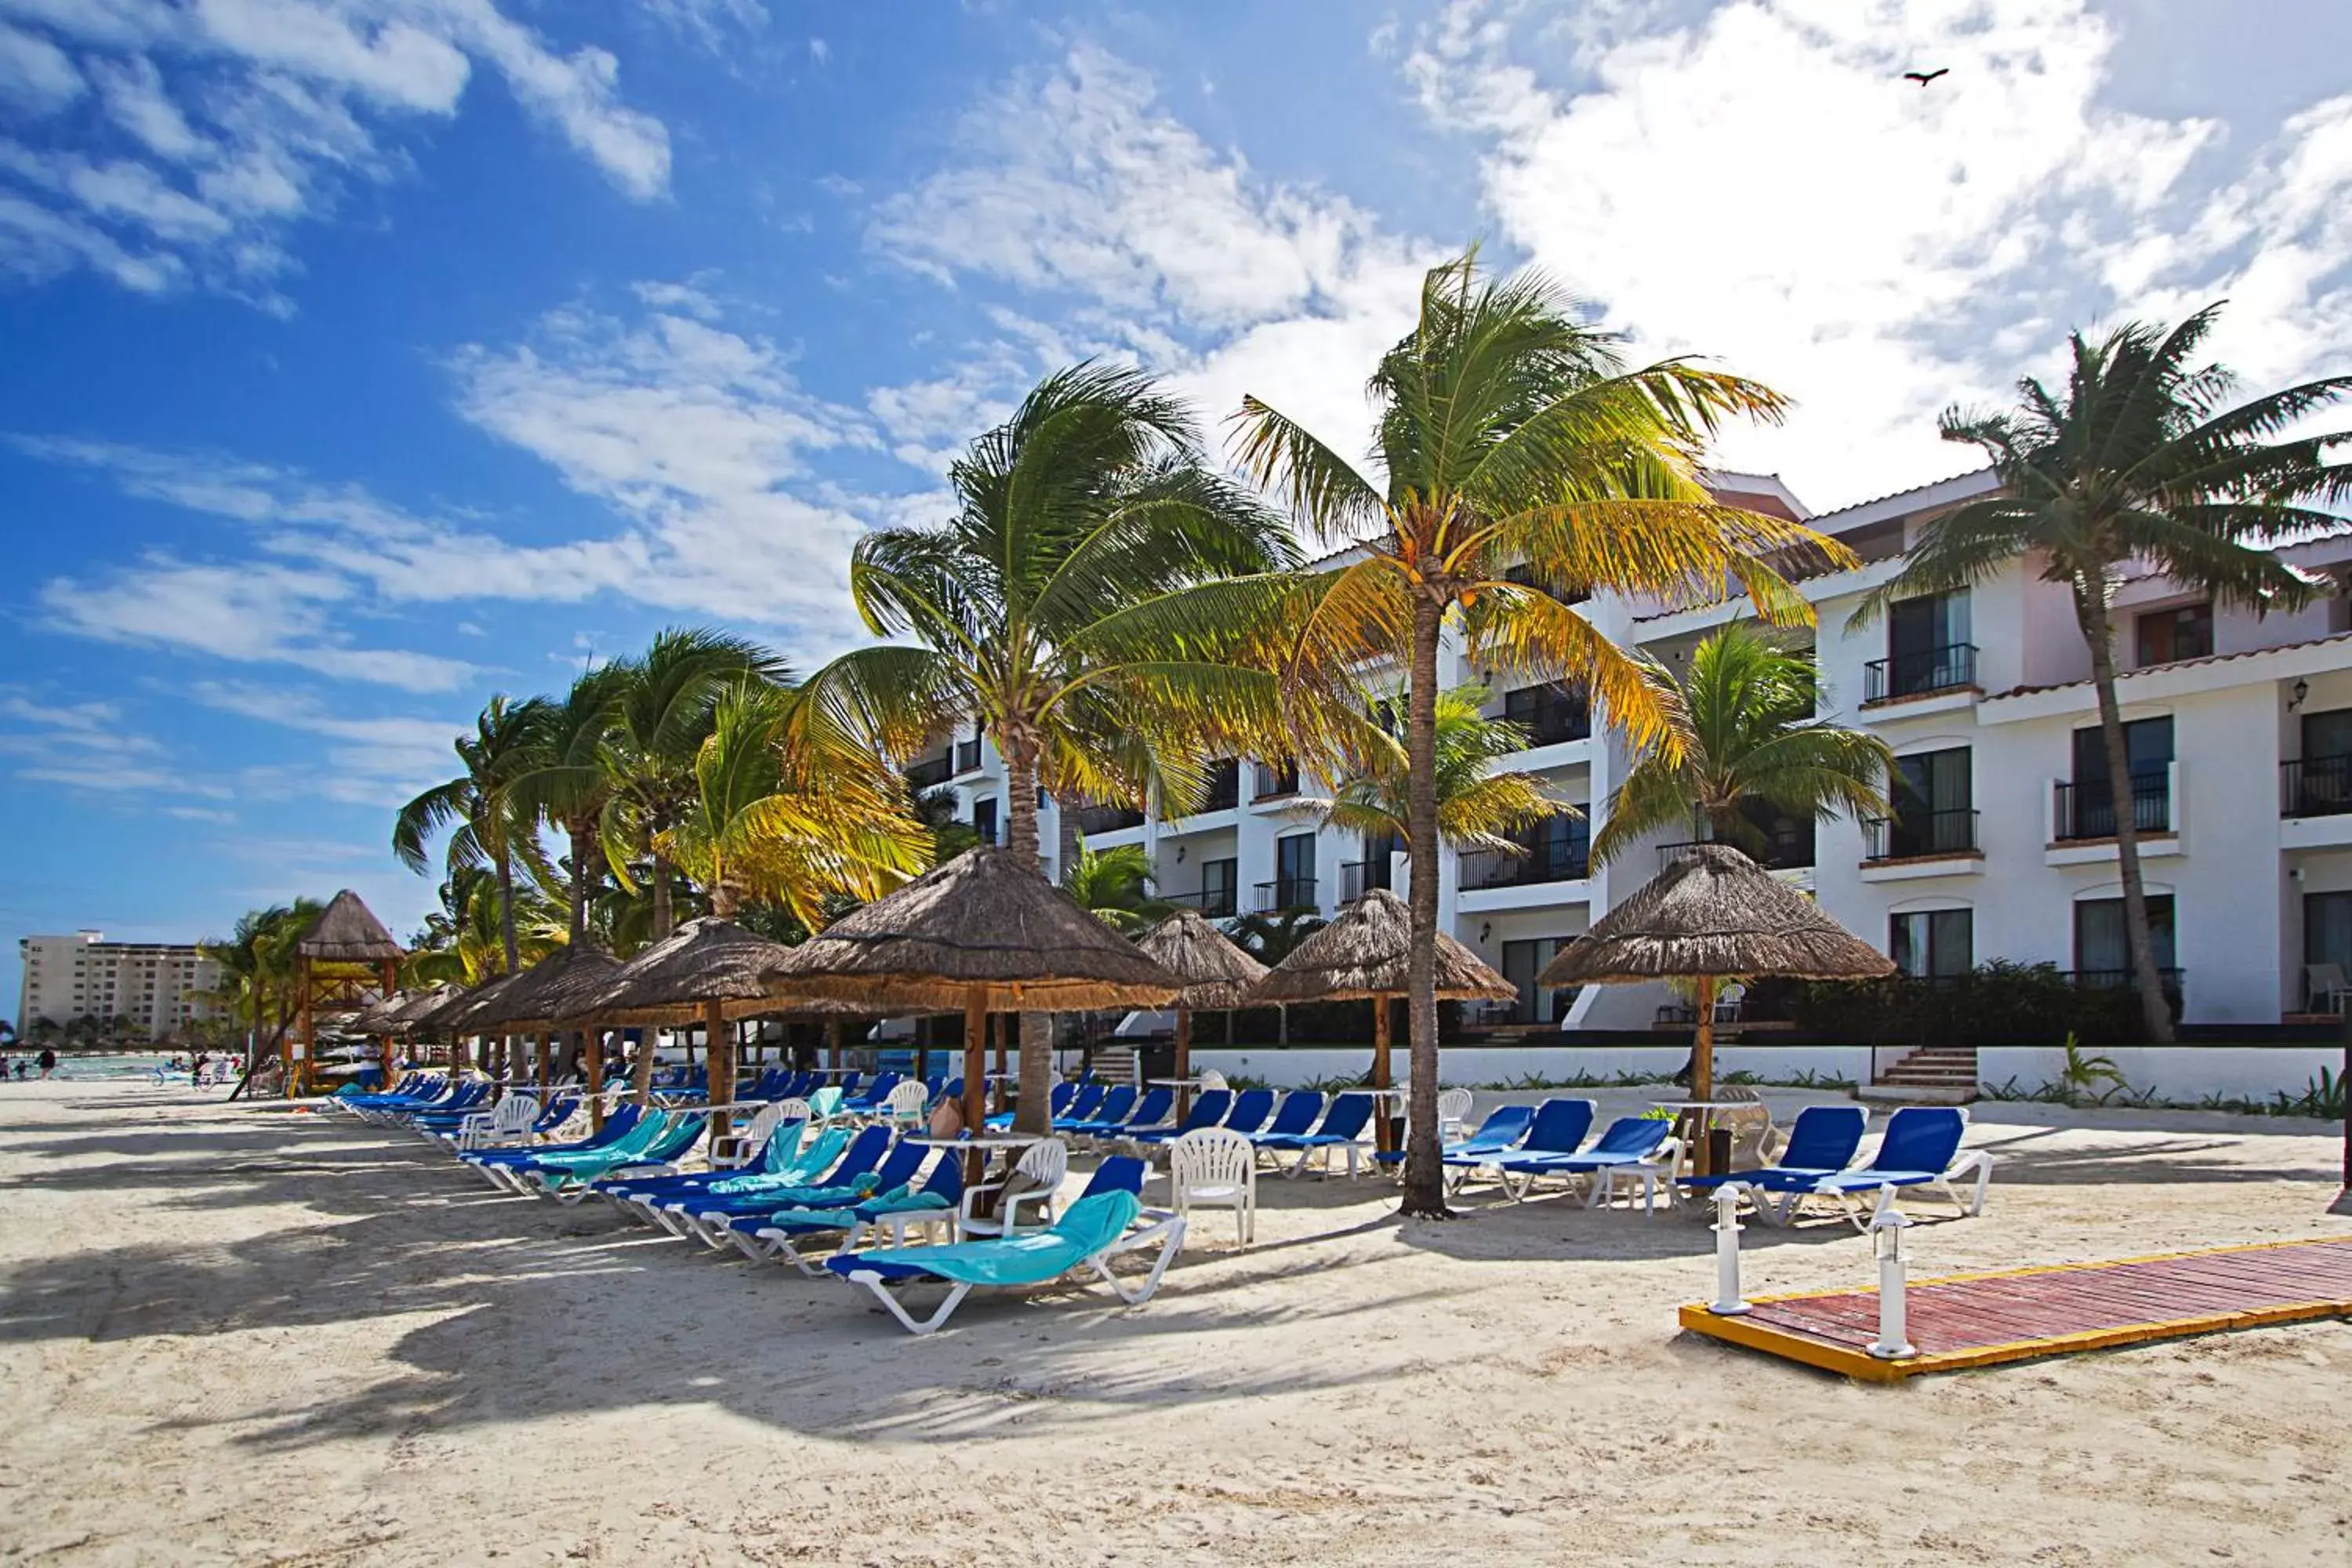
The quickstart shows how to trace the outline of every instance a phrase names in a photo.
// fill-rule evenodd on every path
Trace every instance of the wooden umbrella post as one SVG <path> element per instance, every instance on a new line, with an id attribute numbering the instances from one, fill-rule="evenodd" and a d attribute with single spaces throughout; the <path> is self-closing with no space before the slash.
<path id="1" fill-rule="evenodd" d="M 303 957 L 299 962 L 297 998 L 297 1027 L 302 1045 L 302 1059 L 306 1068 L 315 1055 L 312 1008 L 312 982 L 310 959 Z M 280 1036 L 281 1068 L 283 1098 L 293 1099 L 297 1094 L 293 1033 L 285 1033 Z"/>
<path id="2" fill-rule="evenodd" d="M 1175 1013 L 1173 1056 L 1173 1076 L 1180 1081 L 1177 1087 L 1177 1117 L 1180 1126 L 1189 1111 L 1191 1095 L 1189 1086 L 1181 1081 L 1190 1078 L 1191 1016 L 1189 1009 L 1180 1006 Z"/>
<path id="3" fill-rule="evenodd" d="M 968 994 L 965 1018 L 965 1058 L 962 1113 L 968 1131 L 976 1138 L 985 1131 L 985 1038 L 989 1018 L 986 988 L 975 986 Z M 967 1187 L 978 1185 L 984 1176 L 983 1152 L 976 1148 L 967 1153 L 964 1177 Z"/>
<path id="4" fill-rule="evenodd" d="M 603 1086 L 603 1031 L 592 1025 L 583 1028 L 585 1085 L 591 1106 L 592 1131 L 600 1131 L 604 1121 Z"/>
<path id="5" fill-rule="evenodd" d="M 995 1032 L 994 1046 L 994 1067 L 998 1083 L 997 1093 L 1000 1100 L 995 1109 L 1002 1109 L 1003 1084 L 1008 1073 L 1008 1047 L 1013 1014 L 997 1016 L 994 1022 Z M 1029 1042 L 1024 1039 L 1024 1052 L 1030 1048 Z"/>
<path id="6" fill-rule="evenodd" d="M 1692 1059 L 1691 1099 L 1704 1103 L 1713 1100 L 1714 1051 L 1713 1021 L 1716 977 L 1702 975 L 1696 980 L 1696 1022 Z M 1713 1175 L 1708 1134 L 1711 1114 L 1704 1110 L 1694 1112 L 1696 1146 L 1694 1155 L 1694 1171 L 1699 1175 Z"/>
<path id="7" fill-rule="evenodd" d="M 381 1051 L 383 1080 L 388 1089 L 394 1086 L 394 1067 L 398 1058 L 396 1035 L 394 1029 L 387 1028 L 382 1037 Z M 397 978 L 396 965 L 393 961 L 385 960 L 379 963 L 380 995 L 388 1002 L 395 994 Z"/>
<path id="8" fill-rule="evenodd" d="M 723 1004 L 716 999 L 705 1003 L 703 1021 L 709 1041 L 709 1104 L 715 1106 L 727 1105 L 733 1099 L 734 1066 L 733 1038 L 723 1017 Z M 731 1132 L 732 1112 L 719 1111 L 715 1113 L 708 1134 L 713 1142 Z"/>
<path id="9" fill-rule="evenodd" d="M 1374 1044 L 1371 1084 L 1376 1090 L 1391 1088 L 1391 1018 L 1392 997 L 1383 994 L 1373 998 L 1375 1012 Z M 1393 1152 L 1396 1147 L 1393 1124 L 1389 1114 L 1386 1098 L 1376 1095 L 1374 1109 L 1376 1148 L 1381 1152 Z"/>
<path id="10" fill-rule="evenodd" d="M 553 1054 L 553 1037 L 551 1031 L 540 1034 L 536 1068 L 536 1087 L 543 1102 L 547 1095 L 551 1075 L 551 1060 Z"/>
<path id="11" fill-rule="evenodd" d="M 835 1069 L 842 1068 L 844 1049 L 842 1021 L 837 1017 L 829 1020 L 827 1026 L 829 1058 L 828 1066 Z"/>

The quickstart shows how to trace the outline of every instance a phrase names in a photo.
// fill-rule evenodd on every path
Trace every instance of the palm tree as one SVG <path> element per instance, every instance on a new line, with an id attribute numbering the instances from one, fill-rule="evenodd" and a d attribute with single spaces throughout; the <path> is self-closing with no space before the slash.
<path id="1" fill-rule="evenodd" d="M 632 664 L 616 660 L 583 672 L 561 700 L 548 702 L 533 727 L 526 755 L 510 787 L 521 805 L 558 825 L 566 835 L 570 942 L 586 939 L 592 882 L 601 879 L 591 860 L 601 849 L 600 826 L 618 787 L 607 756 L 621 707 L 637 675 Z"/>
<path id="2" fill-rule="evenodd" d="M 635 892 L 632 860 L 649 860 L 651 941 L 669 935 L 674 924 L 670 868 L 660 839 L 682 820 L 695 796 L 697 755 L 712 729 L 714 711 L 722 691 L 745 679 L 781 682 L 789 676 L 782 658 L 751 640 L 703 628 L 670 628 L 660 633 L 644 657 L 628 662 L 629 677 L 615 707 L 604 760 L 613 785 L 601 822 L 606 859 L 624 889 Z"/>
<path id="3" fill-rule="evenodd" d="M 1486 716 L 1481 710 L 1491 694 L 1472 685 L 1440 692 L 1433 710 L 1434 794 L 1439 842 L 1457 850 L 1488 850 L 1513 856 L 1528 853 L 1513 835 L 1550 817 L 1577 816 L 1574 805 L 1552 797 L 1539 774 L 1496 767 L 1502 760 L 1528 747 L 1528 731 L 1520 725 Z M 1412 778 L 1404 741 L 1379 730 L 1327 801 L 1314 802 L 1328 824 L 1360 834 L 1369 842 L 1402 842 L 1408 837 Z"/>
<path id="4" fill-rule="evenodd" d="M 502 959 L 509 913 L 521 967 L 536 963 L 565 941 L 564 909 L 534 886 L 517 890 L 500 889 L 490 870 L 477 867 L 460 868 L 441 885 L 442 909 L 428 915 L 425 928 L 412 942 L 404 967 L 405 984 L 422 988 L 454 983 L 470 987 L 506 971 Z"/>
<path id="5" fill-rule="evenodd" d="M 1064 872 L 1061 885 L 1081 906 L 1120 934 L 1133 936 L 1173 911 L 1173 906 L 1153 897 L 1149 888 L 1153 874 L 1150 858 L 1139 845 L 1123 845 L 1098 851 L 1082 847 Z"/>
<path id="6" fill-rule="evenodd" d="M 864 536 L 852 557 L 852 593 L 870 629 L 918 645 L 862 647 L 835 659 L 809 680 L 827 717 L 902 758 L 957 722 L 979 722 L 1006 761 L 1008 852 L 1039 868 L 1037 793 L 1143 806 L 1152 792 L 1178 799 L 1199 792 L 1209 756 L 1265 731 L 1274 711 L 1274 685 L 1265 675 L 1201 653 L 1154 615 L 1162 595 L 1207 580 L 1285 567 L 1295 558 L 1286 530 L 1265 507 L 1205 468 L 1191 414 L 1139 372 L 1087 364 L 1049 375 L 1006 424 L 981 437 L 950 472 L 958 514 L 938 529 L 888 529 Z M 1024 1130 L 1043 1131 L 1049 1084 L 1048 1019 L 1024 1016 L 1019 1115 Z"/>
<path id="7" fill-rule="evenodd" d="M 1612 338 L 1584 324 L 1579 306 L 1538 274 L 1481 281 L 1474 251 L 1426 275 L 1416 329 L 1384 356 L 1370 381 L 1382 482 L 1375 482 L 1303 427 L 1253 396 L 1239 414 L 1239 458 L 1257 482 L 1276 488 L 1321 540 L 1351 550 L 1352 560 L 1307 584 L 1287 613 L 1292 683 L 1379 661 L 1403 665 L 1406 673 L 1407 854 L 1417 868 L 1435 865 L 1438 841 L 1435 743 L 1439 642 L 1450 623 L 1482 666 L 1582 685 L 1634 747 L 1679 748 L 1671 704 L 1650 671 L 1545 587 L 1511 581 L 1509 569 L 1530 563 L 1552 587 L 1654 595 L 1678 602 L 1721 599 L 1738 584 L 1765 615 L 1798 620 L 1811 612 L 1763 557 L 1798 546 L 1850 565 L 1851 552 L 1801 525 L 1719 503 L 1700 481 L 1706 441 L 1731 418 L 1778 419 L 1783 400 L 1759 384 L 1678 359 L 1625 371 Z M 1403 1213 L 1445 1215 L 1437 1137 L 1436 877 L 1420 874 L 1411 881 L 1410 1125 Z"/>
<path id="8" fill-rule="evenodd" d="M 1712 839 L 1760 854 L 1765 836 L 1751 816 L 1759 806 L 1808 821 L 1825 821 L 1843 809 L 1859 817 L 1892 816 L 1883 784 L 1892 766 L 1892 750 L 1877 736 L 1815 717 L 1817 676 L 1811 658 L 1787 649 L 1747 624 L 1733 622 L 1703 640 L 1692 652 L 1687 671 L 1675 683 L 1686 734 L 1679 752 L 1654 752 L 1636 761 L 1615 793 L 1592 847 L 1595 859 L 1606 862 L 1643 836 L 1664 828 L 1689 829 L 1695 819 L 1704 822 Z"/>
<path id="9" fill-rule="evenodd" d="M 453 743 L 465 771 L 423 792 L 402 807 L 394 827 L 393 849 L 404 865 L 421 875 L 428 868 L 427 846 L 437 833 L 454 826 L 446 851 L 446 866 L 452 878 L 463 868 L 488 864 L 497 876 L 498 925 L 507 973 L 520 968 L 514 870 L 518 858 L 535 863 L 543 861 L 537 837 L 538 818 L 515 792 L 515 783 L 529 767 L 549 710 L 542 699 L 516 702 L 500 693 L 480 712 L 473 736 L 461 736 Z"/>
<path id="10" fill-rule="evenodd" d="M 292 904 L 250 910 L 239 918 L 228 938 L 198 942 L 199 952 L 221 966 L 225 984 L 205 995 L 249 1025 L 251 1029 L 246 1079 L 249 1083 L 266 1054 L 280 1056 L 297 1008 L 299 976 L 297 944 L 324 909 L 320 901 L 298 897 Z"/>
<path id="11" fill-rule="evenodd" d="M 2178 584 L 2255 611 L 2305 605 L 2320 590 L 2268 551 L 2267 543 L 2315 529 L 2340 529 L 2342 518 L 2320 508 L 2352 497 L 2352 466 L 2326 459 L 2344 433 L 2274 439 L 2352 391 L 2352 376 L 2310 382 L 2226 408 L 2235 380 L 2221 364 L 2191 365 L 2221 308 L 2217 301 L 2170 330 L 2129 322 L 2095 344 L 2071 333 L 2068 384 L 2055 395 L 2032 376 L 2018 383 L 2022 405 L 2010 414 L 1947 409 L 1939 423 L 1944 438 L 1981 447 L 2000 481 L 2000 492 L 1942 514 L 1924 527 L 1902 574 L 1865 600 L 1857 625 L 1897 598 L 1954 591 L 1996 577 L 2021 556 L 2032 560 L 2042 580 L 2065 585 L 2089 653 L 2109 776 L 2131 963 L 2150 1039 L 2170 1040 L 2173 1026 L 2156 963 L 2141 866 L 2126 741 L 2116 694 L 2111 594 L 2126 566 L 2144 562 Z"/>

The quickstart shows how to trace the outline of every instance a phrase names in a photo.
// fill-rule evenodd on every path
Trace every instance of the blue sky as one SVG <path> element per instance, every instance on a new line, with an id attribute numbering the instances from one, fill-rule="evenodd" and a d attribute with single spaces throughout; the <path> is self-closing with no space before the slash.
<path id="1" fill-rule="evenodd" d="M 0 779 L 13 850 L 0 878 L 0 938 L 96 924 L 121 936 L 194 938 L 257 901 L 354 885 L 404 931 L 431 899 L 383 850 L 391 806 L 445 771 L 448 739 L 493 690 L 538 691 L 681 620 L 738 626 L 809 665 L 854 640 L 843 566 L 860 530 L 937 514 L 942 461 L 1047 368 L 1089 353 L 1139 359 L 1222 417 L 1252 391 L 1351 446 L 1362 439 L 1361 377 L 1408 319 L 1419 269 L 1475 237 L 1498 262 L 1548 267 L 1649 353 L 1704 352 L 1796 397 L 1792 421 L 1727 443 L 1725 462 L 1778 471 L 1822 509 L 1967 468 L 1932 432 L 1945 404 L 1996 398 L 2074 326 L 2234 300 L 2217 351 L 2259 385 L 2352 363 L 2352 104 L 2335 63 L 2352 57 L 2352 7 L 2273 0 L 2263 37 L 2186 0 L 1522 4 L 832 5 L 735 0 L 0 0 Z M 1952 73 L 1923 91 L 1898 73 L 1940 64 Z"/>

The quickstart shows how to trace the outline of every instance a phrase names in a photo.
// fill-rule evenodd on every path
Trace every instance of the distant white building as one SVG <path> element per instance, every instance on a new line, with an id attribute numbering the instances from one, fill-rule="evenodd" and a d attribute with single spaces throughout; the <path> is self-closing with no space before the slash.
<path id="1" fill-rule="evenodd" d="M 1955 973 L 1994 959 L 2056 965 L 2087 985 L 2127 981 L 2113 818 L 2088 658 L 2066 592 L 2021 563 L 1967 594 L 1905 601 L 1870 627 L 1849 625 L 1863 595 L 1894 578 L 1923 523 L 1997 485 L 1981 470 L 1814 517 L 1772 476 L 1715 474 L 1718 494 L 1803 521 L 1850 545 L 1863 563 L 1799 584 L 1816 608 L 1822 710 L 1883 734 L 1898 757 L 1894 821 L 1771 822 L 1773 869 L 1813 892 L 1829 912 L 1917 973 Z M 2352 574 L 2352 537 L 2295 546 L 2281 552 L 2336 589 L 2305 611 L 2267 616 L 2222 609 L 2150 573 L 2126 582 L 2115 605 L 2121 698 L 2130 736 L 2135 805 L 2162 966 L 2187 1023 L 2269 1025 L 2332 1002 L 2312 991 L 2329 965 L 2352 977 L 2352 616 L 2342 585 Z M 1490 710 L 1526 724 L 1534 743 L 1507 764 L 1543 774 L 1586 815 L 1528 836 L 1526 857 L 1441 854 L 1442 924 L 1522 988 L 1479 1021 L 1509 1031 L 1643 1028 L 1674 1002 L 1661 986 L 1608 986 L 1555 997 L 1532 983 L 1551 954 L 1660 869 L 1674 843 L 1643 844 L 1595 868 L 1585 847 L 1629 757 L 1574 691 L 1542 683 L 1495 692 Z M 1321 787 L 1278 763 L 1242 758 L 1227 769 L 1207 810 L 1179 819 L 1115 811 L 1087 814 L 1088 844 L 1141 843 L 1153 859 L 1158 894 L 1216 917 L 1297 907 L 1328 916 L 1369 886 L 1403 887 L 1407 869 L 1396 847 L 1323 826 L 1301 802 Z M 1614 640 L 1676 668 L 1707 632 L 1748 611 L 1743 602 L 1688 609 L 1604 594 L 1574 605 Z M 1003 770 L 992 749 L 969 738 L 933 757 L 927 775 L 955 788 L 967 817 L 992 829 L 1003 821 Z M 1495 684 L 1454 649 L 1440 668 L 1446 685 Z M 1050 807 L 1040 817 L 1049 863 L 1059 831 Z"/>
<path id="2" fill-rule="evenodd" d="M 221 968 L 191 944 L 105 942 L 100 931 L 85 930 L 69 935 L 29 936 L 19 941 L 23 969 L 17 1020 L 19 1037 L 42 1018 L 62 1026 L 77 1016 L 130 1017 L 152 1038 L 184 1033 L 190 1023 L 212 1016 L 212 1006 L 198 994 L 219 987 Z"/>

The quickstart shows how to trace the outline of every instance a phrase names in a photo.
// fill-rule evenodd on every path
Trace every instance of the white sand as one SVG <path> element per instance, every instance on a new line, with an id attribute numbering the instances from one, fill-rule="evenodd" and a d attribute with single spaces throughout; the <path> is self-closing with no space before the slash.
<path id="1" fill-rule="evenodd" d="M 944 1563 L 1150 1562 L 2347 1563 L 2352 1531 L 2352 1325 L 2311 1324 L 1869 1389 L 1677 1335 L 1674 1310 L 1711 1286 L 1710 1234 L 1691 1219 L 1480 1202 L 1463 1222 L 1398 1227 L 1385 1184 L 1268 1181 L 1258 1247 L 1239 1253 L 1214 1215 L 1154 1302 L 1122 1310 L 1102 1291 L 970 1302 L 947 1332 L 914 1342 L 844 1286 L 711 1257 L 588 1211 L 501 1197 L 409 1143 L 326 1119 L 139 1087 L 55 1084 L 0 1089 L 0 1561 L 78 1563 Z M 1919 1274 L 2352 1231 L 2329 1215 L 2338 1147 L 2321 1123 L 1986 1105 L 1971 1141 L 2006 1156 L 1987 1216 L 1914 1231 Z M 1858 1285 L 1871 1278 L 1866 1240 L 1823 1228 L 1748 1234 L 1751 1291 Z"/>

